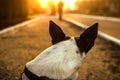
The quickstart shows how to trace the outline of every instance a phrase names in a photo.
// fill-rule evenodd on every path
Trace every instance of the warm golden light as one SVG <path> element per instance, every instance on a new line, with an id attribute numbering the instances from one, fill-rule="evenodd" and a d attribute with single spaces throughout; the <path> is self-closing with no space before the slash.
<path id="1" fill-rule="evenodd" d="M 57 7 L 58 2 L 63 1 L 64 5 L 64 8 L 65 10 L 69 8 L 69 9 L 74 10 L 75 8 L 75 4 L 76 0 L 38 0 L 42 8 L 47 9 L 49 9 L 50 6 L 48 5 L 55 4 L 53 5 Z"/>
<path id="2" fill-rule="evenodd" d="M 77 0 L 64 0 L 64 4 L 67 6 L 64 7 L 68 8 L 67 7 L 73 10 L 74 8 L 75 10 L 75 1 Z"/>

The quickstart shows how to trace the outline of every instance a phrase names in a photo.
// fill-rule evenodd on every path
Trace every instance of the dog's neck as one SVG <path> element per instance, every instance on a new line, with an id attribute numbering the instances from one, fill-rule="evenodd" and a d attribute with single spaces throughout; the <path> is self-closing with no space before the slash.
<path id="1" fill-rule="evenodd" d="M 76 43 L 75 39 L 72 36 L 70 39 L 60 42 L 50 47 L 45 50 L 39 55 L 34 59 L 26 64 L 26 67 L 32 72 L 38 76 L 44 76 L 55 79 L 65 79 L 69 77 L 74 74 L 79 67 L 85 55 L 83 54 L 85 53 L 81 53 L 80 55 L 80 52 L 77 46 Z M 77 52 L 79 51 L 79 53 Z M 81 55 L 82 54 L 84 55 Z"/>

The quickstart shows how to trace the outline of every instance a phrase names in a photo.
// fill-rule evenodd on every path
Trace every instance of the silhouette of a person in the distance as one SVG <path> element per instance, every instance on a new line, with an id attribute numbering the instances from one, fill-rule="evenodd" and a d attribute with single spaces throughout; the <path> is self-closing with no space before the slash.
<path id="1" fill-rule="evenodd" d="M 58 4 L 58 8 L 59 20 L 62 20 L 63 12 L 63 7 L 64 5 L 62 1 L 61 0 Z"/>
<path id="2" fill-rule="evenodd" d="M 56 13 L 55 5 L 53 3 L 51 6 L 51 15 L 55 15 Z"/>

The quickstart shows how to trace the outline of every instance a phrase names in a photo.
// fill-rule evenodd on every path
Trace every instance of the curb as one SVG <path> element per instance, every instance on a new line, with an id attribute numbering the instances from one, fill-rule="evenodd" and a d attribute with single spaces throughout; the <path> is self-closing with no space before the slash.
<path id="1" fill-rule="evenodd" d="M 120 40 L 116 38 L 104 33 L 100 31 L 98 31 L 98 36 L 106 40 L 116 44 L 116 45 L 120 46 Z M 78 26 L 78 27 L 82 27 L 80 28 L 85 29 L 89 27 L 87 26 L 86 25 L 74 20 L 68 19 L 70 18 L 64 18 L 63 20 L 67 22 L 71 23 Z"/>
<path id="2" fill-rule="evenodd" d="M 95 15 L 91 15 L 79 14 L 75 14 L 75 15 L 85 18 L 86 17 L 90 19 L 92 18 L 93 19 L 103 20 L 108 21 L 120 22 L 120 18 L 111 17 L 99 16 Z"/>
<path id="3" fill-rule="evenodd" d="M 40 18 L 38 17 L 39 18 L 34 18 L 30 20 L 25 21 L 17 24 L 9 27 L 2 30 L 0 30 L 0 34 L 4 34 L 4 33 L 12 31 L 20 27 L 22 27 L 30 23 L 38 20 Z"/>

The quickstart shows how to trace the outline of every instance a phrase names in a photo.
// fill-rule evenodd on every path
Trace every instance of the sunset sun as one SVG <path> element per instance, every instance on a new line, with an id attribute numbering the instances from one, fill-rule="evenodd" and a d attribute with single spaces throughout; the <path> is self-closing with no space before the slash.
<path id="1" fill-rule="evenodd" d="M 57 6 L 57 4 L 61 1 L 64 3 L 64 8 L 65 10 L 68 9 L 74 10 L 75 8 L 75 4 L 76 0 L 42 0 L 38 0 L 42 8 L 48 9 L 49 7 L 49 5 L 53 4 L 51 5 L 55 4 L 53 5 Z"/>

